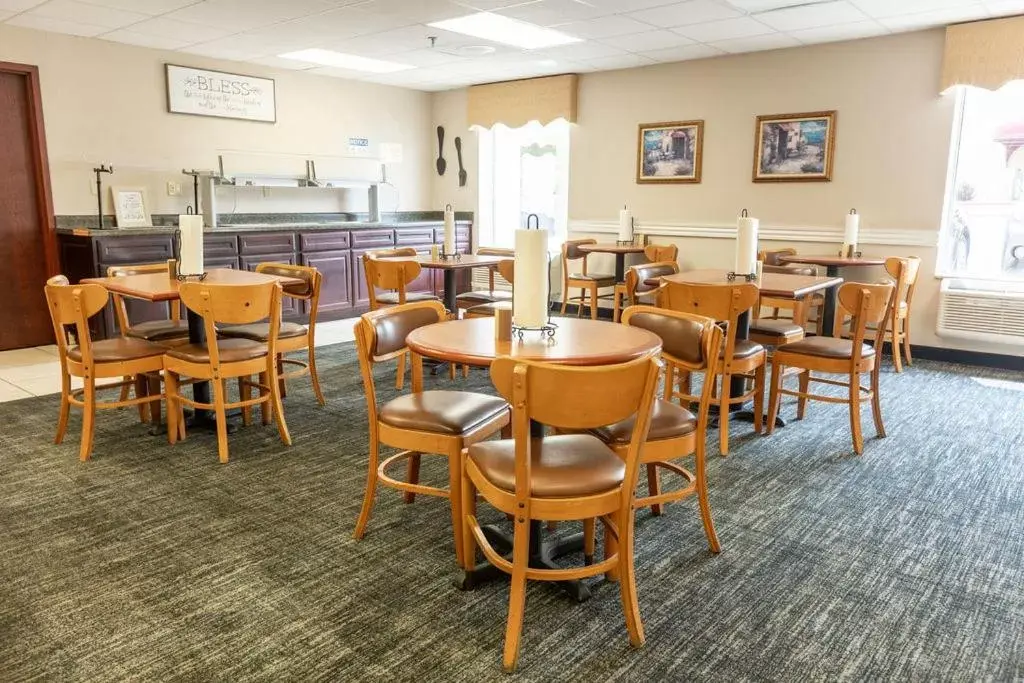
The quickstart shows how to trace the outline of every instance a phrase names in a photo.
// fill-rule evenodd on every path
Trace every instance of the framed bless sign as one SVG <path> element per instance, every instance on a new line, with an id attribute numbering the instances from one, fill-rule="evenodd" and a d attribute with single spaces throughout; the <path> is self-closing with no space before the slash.
<path id="1" fill-rule="evenodd" d="M 245 120 L 276 123 L 276 96 L 274 80 L 231 73 L 166 64 L 168 112 L 175 113 Z"/>

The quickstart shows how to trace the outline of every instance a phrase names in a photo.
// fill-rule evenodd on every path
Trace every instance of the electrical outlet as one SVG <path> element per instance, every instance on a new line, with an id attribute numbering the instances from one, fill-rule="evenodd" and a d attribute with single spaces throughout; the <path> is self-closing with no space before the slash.
<path id="1" fill-rule="evenodd" d="M 180 182 L 172 181 L 167 181 L 167 192 L 168 196 L 181 196 L 182 187 Z"/>

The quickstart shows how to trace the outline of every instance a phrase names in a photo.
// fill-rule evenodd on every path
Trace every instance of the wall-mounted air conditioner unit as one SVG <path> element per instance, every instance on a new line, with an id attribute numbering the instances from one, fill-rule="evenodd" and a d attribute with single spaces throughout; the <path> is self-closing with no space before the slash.
<path id="1" fill-rule="evenodd" d="M 940 290 L 940 304 L 936 331 L 939 336 L 1013 345 L 1024 346 L 1024 282 L 1018 283 L 952 278 L 943 280 Z"/>

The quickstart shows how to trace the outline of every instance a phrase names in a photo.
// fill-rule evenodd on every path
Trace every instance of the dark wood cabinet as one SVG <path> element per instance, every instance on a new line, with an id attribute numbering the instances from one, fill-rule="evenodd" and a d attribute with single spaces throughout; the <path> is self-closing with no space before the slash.
<path id="1" fill-rule="evenodd" d="M 354 307 L 353 298 L 351 258 L 351 252 L 347 250 L 339 250 L 303 254 L 302 259 L 303 265 L 311 266 L 317 268 L 322 276 L 321 291 L 319 305 L 319 316 L 330 318 L 334 314 L 351 311 Z"/>
<path id="2" fill-rule="evenodd" d="M 259 233 L 242 233 L 238 234 L 239 253 L 243 255 L 270 255 L 295 252 L 297 244 L 296 234 L 292 233 Z"/>

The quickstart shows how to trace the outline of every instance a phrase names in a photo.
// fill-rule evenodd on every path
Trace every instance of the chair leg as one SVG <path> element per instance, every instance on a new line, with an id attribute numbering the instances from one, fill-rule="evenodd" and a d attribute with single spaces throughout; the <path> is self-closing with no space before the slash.
<path id="1" fill-rule="evenodd" d="M 84 395 L 83 418 L 80 451 L 80 461 L 84 462 L 89 459 L 92 451 L 94 436 L 94 422 L 96 406 L 96 398 L 95 379 L 91 374 L 84 378 Z"/>
<path id="2" fill-rule="evenodd" d="M 613 321 L 617 323 L 620 321 L 620 312 L 621 308 L 622 292 L 618 285 L 616 285 L 614 290 L 613 299 Z"/>
<path id="3" fill-rule="evenodd" d="M 610 530 L 609 519 L 606 517 L 601 517 L 604 527 L 604 558 L 609 559 L 617 553 L 619 548 L 619 541 Z M 615 582 L 619 580 L 620 572 L 617 567 L 608 571 L 605 575 L 606 580 L 610 582 Z"/>
<path id="4" fill-rule="evenodd" d="M 135 398 L 141 398 L 148 395 L 148 383 L 146 377 L 141 373 L 133 377 L 134 387 Z M 139 417 L 140 422 L 145 423 L 149 421 L 149 403 L 138 403 L 136 407 Z M 122 394 L 125 393 L 128 387 L 122 387 Z"/>
<path id="5" fill-rule="evenodd" d="M 590 293 L 589 302 L 591 315 L 591 319 L 596 320 L 598 317 L 598 310 L 597 306 L 598 300 L 598 291 L 596 286 L 590 288 Z"/>
<path id="6" fill-rule="evenodd" d="M 377 486 L 379 451 L 379 442 L 375 430 L 371 430 L 369 440 L 368 473 L 363 502 L 354 532 L 354 538 L 358 540 L 362 539 L 372 511 Z"/>
<path id="7" fill-rule="evenodd" d="M 464 549 L 463 542 L 464 524 L 462 508 L 461 456 L 461 448 L 457 448 L 448 454 L 449 480 L 449 499 L 451 510 L 452 529 L 457 566 L 463 566 L 462 558 Z"/>
<path id="8" fill-rule="evenodd" d="M 653 462 L 646 465 L 649 495 L 655 496 L 660 494 L 660 485 L 659 472 L 657 467 Z M 651 505 L 652 515 L 659 516 L 663 514 L 663 505 L 659 503 Z"/>
<path id="9" fill-rule="evenodd" d="M 417 484 L 419 480 L 421 457 L 420 453 L 413 453 L 406 459 L 407 471 L 406 482 L 413 484 Z M 403 499 L 406 504 L 410 504 L 414 502 L 416 493 L 409 491 L 403 492 Z"/>
<path id="10" fill-rule="evenodd" d="M 404 353 L 398 357 L 398 367 L 396 375 L 396 389 L 403 390 L 406 371 L 406 364 L 408 353 Z"/>
<path id="11" fill-rule="evenodd" d="M 287 446 L 291 446 L 292 442 L 284 415 L 282 399 L 283 394 L 276 388 L 282 385 L 272 381 L 270 384 L 271 390 L 270 399 L 275 420 L 281 441 Z"/>
<path id="12" fill-rule="evenodd" d="M 71 387 L 70 376 L 66 373 L 62 373 L 62 379 L 61 402 L 58 423 L 54 443 L 58 444 L 62 443 L 66 433 L 70 410 L 70 403 L 69 399 L 71 391 Z"/>
<path id="13" fill-rule="evenodd" d="M 465 379 L 469 377 L 469 365 L 463 364 L 462 367 L 462 377 Z"/>
<path id="14" fill-rule="evenodd" d="M 777 362 L 773 362 L 772 368 L 771 387 L 769 401 L 769 407 L 766 428 L 766 432 L 769 436 L 774 432 L 776 420 L 780 407 L 781 391 L 784 369 L 782 365 Z"/>
<path id="15" fill-rule="evenodd" d="M 166 371 L 164 374 L 164 389 L 165 403 L 167 407 L 167 428 L 168 442 L 173 445 L 177 442 L 179 435 L 179 421 L 181 418 L 179 410 L 179 401 L 177 400 L 178 388 L 178 377 L 174 372 Z"/>
<path id="16" fill-rule="evenodd" d="M 880 401 L 879 382 L 879 373 L 877 365 L 871 374 L 872 378 L 872 405 L 873 415 L 877 437 L 885 437 L 886 433 L 882 417 Z"/>
<path id="17" fill-rule="evenodd" d="M 460 453 L 461 483 L 461 490 L 460 494 L 462 498 L 461 510 L 462 518 L 460 522 L 462 529 L 462 547 L 461 556 L 463 569 L 467 571 L 473 571 L 476 561 L 477 548 L 476 539 L 471 529 L 470 517 L 476 517 L 476 487 L 466 472 L 465 465 L 465 460 Z"/>
<path id="18" fill-rule="evenodd" d="M 712 552 L 719 553 L 721 549 L 720 543 L 715 529 L 710 507 L 708 496 L 706 469 L 706 455 L 704 447 L 699 447 L 695 454 L 695 481 L 700 513 L 703 526 Z"/>
<path id="19" fill-rule="evenodd" d="M 665 401 L 672 402 L 675 391 L 675 368 L 670 364 L 666 363 L 664 371 L 664 382 L 663 397 Z"/>
<path id="20" fill-rule="evenodd" d="M 147 377 L 147 396 L 156 397 L 162 397 L 160 376 L 156 374 L 152 374 Z M 161 424 L 161 400 L 148 402 L 150 422 L 153 427 L 159 428 Z"/>
<path id="21" fill-rule="evenodd" d="M 122 402 L 127 401 L 130 397 L 131 387 L 129 384 L 125 384 L 121 387 L 118 400 Z M 125 375 L 121 378 L 123 382 L 129 383 L 133 382 L 134 378 L 132 375 Z"/>
<path id="22" fill-rule="evenodd" d="M 260 403 L 261 419 L 261 424 L 265 426 L 270 425 L 271 413 L 271 409 L 270 402 L 266 400 Z M 261 372 L 259 375 L 259 382 L 261 386 L 259 390 L 260 398 L 268 396 L 269 386 L 269 376 L 267 372 Z M 268 389 L 261 388 L 263 387 L 268 387 Z"/>
<path id="23" fill-rule="evenodd" d="M 595 518 L 588 518 L 583 520 L 584 552 L 584 564 L 588 566 L 593 564 L 594 560 L 595 546 Z"/>
<path id="24" fill-rule="evenodd" d="M 902 324 L 902 334 L 904 353 L 907 365 L 909 366 L 913 363 L 911 351 L 910 332 L 910 318 L 908 317 L 903 319 Z"/>
<path id="25" fill-rule="evenodd" d="M 287 397 L 287 382 L 285 376 L 283 357 L 283 353 L 278 353 L 276 361 L 276 372 L 279 389 L 279 393 L 281 397 Z"/>
<path id="26" fill-rule="evenodd" d="M 219 461 L 223 464 L 228 463 L 229 459 L 229 453 L 227 435 L 227 427 L 225 409 L 225 390 L 224 381 L 215 378 L 211 383 L 213 391 L 214 408 L 216 421 Z"/>
<path id="27" fill-rule="evenodd" d="M 854 372 L 850 377 L 849 402 L 850 424 L 854 449 L 855 453 L 859 455 L 863 454 L 863 440 L 861 432 L 859 374 Z"/>
<path id="28" fill-rule="evenodd" d="M 321 388 L 318 372 L 316 364 L 315 351 L 314 347 L 310 346 L 308 350 L 308 368 L 314 393 L 320 406 L 326 405 L 326 401 Z"/>
<path id="29" fill-rule="evenodd" d="M 899 323 L 894 314 L 889 322 L 891 341 L 891 349 L 895 372 L 902 373 L 901 352 L 901 347 L 900 345 L 901 337 L 899 333 Z M 879 354 L 882 352 L 879 349 Z"/>
<path id="30" fill-rule="evenodd" d="M 620 582 L 620 593 L 626 623 L 630 638 L 631 645 L 638 648 L 644 644 L 645 638 L 639 609 L 635 579 L 634 563 L 633 520 L 633 511 L 631 507 L 626 507 L 618 513 L 618 524 L 620 531 L 619 556 Z"/>
<path id="31" fill-rule="evenodd" d="M 755 373 L 755 394 L 753 403 L 754 419 L 754 432 L 760 435 L 763 431 L 765 380 L 765 376 L 767 364 L 767 358 L 766 361 L 756 368 Z"/>
<path id="32" fill-rule="evenodd" d="M 566 314 L 568 302 L 570 295 L 568 284 L 566 281 L 563 281 L 562 294 L 562 301 L 561 306 L 560 313 L 563 317 Z"/>
<path id="33" fill-rule="evenodd" d="M 582 309 L 583 305 L 587 298 L 587 289 L 580 289 L 580 297 L 578 301 L 577 312 L 577 316 L 578 318 L 582 317 Z"/>
<path id="34" fill-rule="evenodd" d="M 719 405 L 720 456 L 724 457 L 727 456 L 729 451 L 729 399 L 731 380 L 731 375 L 723 374 L 721 377 L 721 393 Z"/>
<path id="35" fill-rule="evenodd" d="M 241 376 L 237 378 L 239 397 L 241 401 L 251 400 L 252 394 L 250 382 L 251 382 L 252 376 Z M 243 426 L 249 427 L 252 422 L 252 407 L 248 405 L 242 407 L 242 416 Z"/>
<path id="36" fill-rule="evenodd" d="M 799 376 L 799 390 L 802 395 L 798 398 L 797 419 L 800 420 L 804 419 L 806 407 L 808 400 L 806 395 L 809 390 L 810 374 L 810 370 L 803 370 Z"/>
<path id="37" fill-rule="evenodd" d="M 525 608 L 526 572 L 529 556 L 530 530 L 530 520 L 524 516 L 516 518 L 513 545 L 513 569 L 511 577 L 510 595 L 503 656 L 503 666 L 506 672 L 515 671 L 518 662 L 520 639 Z"/>
<path id="38" fill-rule="evenodd" d="M 449 363 L 448 368 L 449 380 L 454 381 L 456 378 L 456 367 L 454 363 Z"/>

